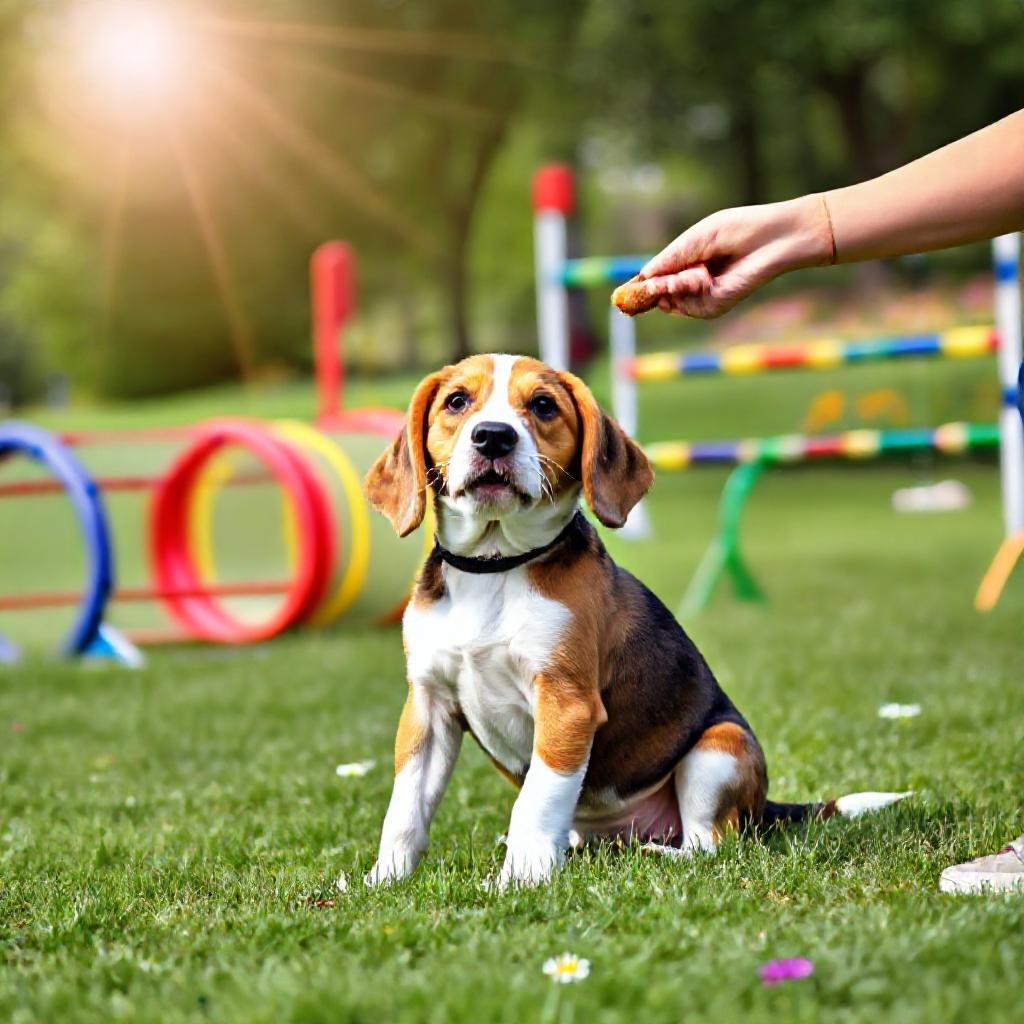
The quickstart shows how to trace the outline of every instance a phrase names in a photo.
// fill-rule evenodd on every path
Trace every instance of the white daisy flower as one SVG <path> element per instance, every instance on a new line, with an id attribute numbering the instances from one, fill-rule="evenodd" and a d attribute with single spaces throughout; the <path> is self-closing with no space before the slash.
<path id="1" fill-rule="evenodd" d="M 917 717 L 921 712 L 921 705 L 916 703 L 912 704 L 887 703 L 880 706 L 878 710 L 878 717 L 885 719 L 895 719 Z"/>
<path id="2" fill-rule="evenodd" d="M 543 969 L 544 973 L 557 983 L 568 984 L 584 980 L 590 974 L 590 961 L 570 953 L 566 952 L 557 957 L 549 958 L 544 964 Z"/>
<path id="3" fill-rule="evenodd" d="M 357 762 L 340 764 L 336 766 L 335 772 L 338 777 L 343 778 L 361 777 L 366 775 L 377 763 L 373 760 L 366 760 Z"/>

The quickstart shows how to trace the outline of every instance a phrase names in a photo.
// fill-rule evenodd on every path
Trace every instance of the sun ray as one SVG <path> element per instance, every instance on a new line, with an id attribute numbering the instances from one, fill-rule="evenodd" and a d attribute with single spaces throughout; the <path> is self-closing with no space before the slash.
<path id="1" fill-rule="evenodd" d="M 101 254 L 100 301 L 101 337 L 104 342 L 109 338 L 117 289 L 117 276 L 120 264 L 122 233 L 125 213 L 129 172 L 133 154 L 131 142 L 127 136 L 122 136 L 115 150 L 110 190 L 108 194 L 103 228 Z"/>
<path id="2" fill-rule="evenodd" d="M 448 116 L 478 122 L 492 121 L 498 117 L 497 113 L 489 109 L 460 101 L 423 93 L 393 83 L 339 68 L 304 59 L 281 55 L 274 55 L 275 62 L 346 89 L 415 106 L 439 116 Z"/>
<path id="3" fill-rule="evenodd" d="M 217 221 L 204 184 L 194 165 L 191 153 L 176 125 L 171 124 L 167 133 L 174 156 L 179 168 L 229 326 L 238 368 L 243 380 L 251 379 L 254 362 L 252 332 L 244 309 L 236 291 L 228 257 Z"/>
<path id="4" fill-rule="evenodd" d="M 402 215 L 386 195 L 376 188 L 351 164 L 287 114 L 275 103 L 237 75 L 222 67 L 217 67 L 214 72 L 225 88 L 239 103 L 256 116 L 279 142 L 306 162 L 333 189 L 349 201 L 367 210 L 398 237 L 425 255 L 434 255 L 437 247 L 427 235 L 416 229 L 411 219 Z"/>
<path id="5" fill-rule="evenodd" d="M 295 228 L 310 237 L 319 238 L 324 229 L 323 218 L 304 202 L 270 166 L 257 155 L 236 129 L 235 125 L 224 118 L 219 121 L 216 128 L 216 141 L 231 160 L 255 181 L 257 185 L 279 205 Z"/>
<path id="6" fill-rule="evenodd" d="M 479 34 L 450 31 L 393 30 L 374 28 L 355 28 L 326 23 L 232 18 L 207 14 L 198 21 L 203 29 L 236 37 L 276 43 L 292 43 L 368 52 L 440 58 L 457 58 L 481 61 L 528 65 L 530 61 L 503 44 L 496 44 L 494 38 Z"/>

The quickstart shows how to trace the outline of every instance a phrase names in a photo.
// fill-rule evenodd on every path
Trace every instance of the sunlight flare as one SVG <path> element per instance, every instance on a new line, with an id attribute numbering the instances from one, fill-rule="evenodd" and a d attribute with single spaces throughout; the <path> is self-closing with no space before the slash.
<path id="1" fill-rule="evenodd" d="M 241 19 L 210 15 L 203 19 L 203 27 L 226 36 L 263 42 L 334 48 L 354 51 L 448 59 L 452 58 L 513 64 L 528 64 L 527 60 L 490 36 L 466 32 L 431 30 L 397 30 L 348 26 L 326 23 L 254 19 Z"/>
<path id="2" fill-rule="evenodd" d="M 416 228 L 412 220 L 403 214 L 384 192 L 367 179 L 352 163 L 326 145 L 308 129 L 280 108 L 276 102 L 243 79 L 223 68 L 218 68 L 218 81 L 229 94 L 261 123 L 277 142 L 300 158 L 332 189 L 367 212 L 405 242 L 424 254 L 434 254 L 436 246 L 426 234 Z"/>
<path id="3" fill-rule="evenodd" d="M 118 1 L 87 3 L 76 11 L 72 21 L 73 39 L 82 74 L 102 102 L 127 110 L 140 110 L 177 101 L 191 88 L 196 62 L 203 54 L 202 40 L 189 19 L 167 4 Z"/>
<path id="4" fill-rule="evenodd" d="M 178 165 L 229 327 L 239 373 L 243 380 L 250 379 L 254 363 L 252 330 L 236 289 L 225 245 L 204 184 L 195 166 L 191 152 L 177 129 L 172 127 L 168 132 L 175 159 Z"/>

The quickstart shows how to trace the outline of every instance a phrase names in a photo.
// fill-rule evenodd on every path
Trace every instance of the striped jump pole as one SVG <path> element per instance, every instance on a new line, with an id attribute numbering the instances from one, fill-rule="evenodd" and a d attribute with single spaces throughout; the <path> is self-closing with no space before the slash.
<path id="1" fill-rule="evenodd" d="M 645 446 L 646 454 L 656 468 L 668 472 L 709 465 L 737 465 L 758 462 L 768 465 L 787 465 L 825 460 L 847 460 L 860 461 L 924 451 L 931 451 L 953 456 L 980 449 L 1000 447 L 1000 426 L 993 424 L 977 424 L 954 422 L 931 428 L 891 429 L 887 430 L 861 429 L 834 434 L 813 436 L 793 434 L 735 440 L 658 442 Z"/>
<path id="2" fill-rule="evenodd" d="M 996 352 L 1000 346 L 1000 331 L 990 326 L 956 327 L 942 332 L 908 336 L 891 336 L 849 341 L 824 339 L 789 345 L 751 344 L 734 345 L 720 352 L 656 353 L 638 357 L 622 368 L 639 381 L 665 380 L 681 376 L 750 375 L 793 369 L 823 370 L 840 366 L 901 359 L 938 358 L 961 359 L 982 357 Z"/>

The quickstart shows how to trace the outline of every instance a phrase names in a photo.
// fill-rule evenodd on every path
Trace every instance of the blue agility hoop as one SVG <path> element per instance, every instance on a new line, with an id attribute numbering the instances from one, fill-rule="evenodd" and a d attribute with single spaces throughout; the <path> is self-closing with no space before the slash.
<path id="1" fill-rule="evenodd" d="M 99 490 L 86 470 L 66 446 L 50 433 L 28 424 L 16 421 L 0 422 L 0 459 L 18 453 L 39 463 L 58 479 L 71 501 L 83 535 L 88 557 L 88 578 L 80 603 L 77 618 L 61 645 L 62 653 L 72 656 L 85 653 L 94 643 L 100 631 L 102 616 L 113 586 L 113 560 L 108 523 Z M 4 638 L 0 635 L 0 647 L 5 644 Z"/>

